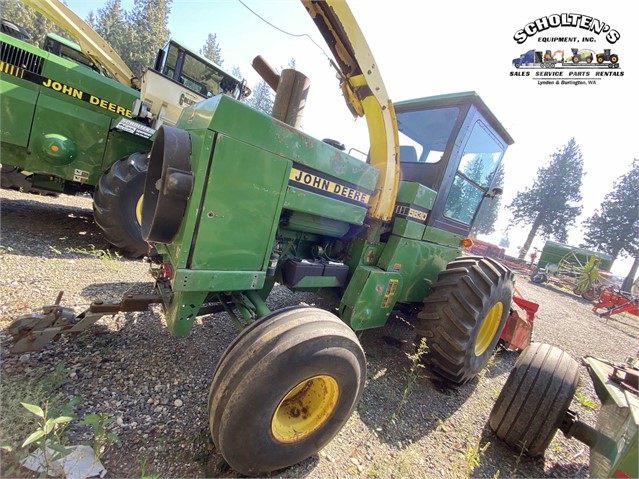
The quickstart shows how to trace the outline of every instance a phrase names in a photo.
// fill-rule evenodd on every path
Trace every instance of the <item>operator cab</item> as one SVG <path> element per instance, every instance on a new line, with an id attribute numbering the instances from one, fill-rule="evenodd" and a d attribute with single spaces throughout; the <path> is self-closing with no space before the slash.
<path id="1" fill-rule="evenodd" d="M 194 92 L 206 98 L 222 93 L 227 94 L 239 100 L 243 95 L 242 89 L 243 85 L 242 80 L 231 75 L 213 62 L 187 49 L 172 38 L 158 53 L 154 69 L 165 76 L 185 86 Z"/>
<path id="2" fill-rule="evenodd" d="M 149 126 L 157 129 L 163 124 L 174 125 L 184 108 L 219 94 L 225 94 L 241 100 L 250 94 L 250 89 L 246 87 L 246 82 L 226 72 L 213 62 L 189 49 L 172 38 L 157 54 L 154 67 L 144 71 L 141 80 L 141 100 L 137 100 L 132 112 L 139 118 L 149 118 Z"/>
<path id="3" fill-rule="evenodd" d="M 27 41 L 31 36 L 27 30 L 21 26 L 4 18 L 0 18 L 0 32 L 8 35 L 23 41 Z"/>
<path id="4" fill-rule="evenodd" d="M 401 180 L 419 183 L 437 192 L 437 196 L 427 220 L 427 225 L 462 235 L 468 234 L 483 200 L 500 194 L 501 190 L 494 180 L 507 146 L 513 144 L 513 139 L 475 92 L 464 92 L 455 94 L 437 96 L 395 103 L 395 107 L 399 135 Z"/>
<path id="5" fill-rule="evenodd" d="M 59 35 L 52 33 L 48 33 L 45 38 L 42 49 L 73 62 L 91 69 L 96 72 L 105 76 L 108 76 L 98 68 L 98 66 L 87 56 L 83 53 L 79 45 Z"/>

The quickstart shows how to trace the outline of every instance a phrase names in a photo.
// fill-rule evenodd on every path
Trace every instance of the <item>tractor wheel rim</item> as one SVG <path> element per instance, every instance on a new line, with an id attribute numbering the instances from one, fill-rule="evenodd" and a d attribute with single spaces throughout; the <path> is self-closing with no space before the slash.
<path id="1" fill-rule="evenodd" d="M 491 308 L 483 319 L 475 344 L 475 355 L 478 356 L 482 355 L 489 347 L 497 332 L 501 319 L 503 311 L 503 304 L 500 302 L 496 302 Z"/>
<path id="2" fill-rule="evenodd" d="M 301 382 L 289 391 L 280 402 L 273 415 L 271 423 L 271 430 L 274 438 L 278 441 L 284 443 L 294 443 L 303 440 L 316 431 L 327 422 L 336 407 L 339 394 L 339 387 L 335 378 L 325 375 L 318 375 Z"/>
<path id="3" fill-rule="evenodd" d="M 145 195 L 141 195 L 137 201 L 135 209 L 135 216 L 137 221 L 140 226 L 141 224 L 142 218 L 142 214 L 143 196 Z"/>

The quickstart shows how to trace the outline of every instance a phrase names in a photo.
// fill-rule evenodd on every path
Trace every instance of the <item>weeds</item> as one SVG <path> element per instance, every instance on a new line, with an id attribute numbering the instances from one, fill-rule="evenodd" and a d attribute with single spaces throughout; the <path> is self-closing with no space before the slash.
<path id="1" fill-rule="evenodd" d="M 428 349 L 425 338 L 421 338 L 421 339 L 416 352 L 412 354 L 406 353 L 411 363 L 407 376 L 407 381 L 399 403 L 391 418 L 391 422 L 395 421 L 401 412 L 410 394 L 415 383 L 421 374 L 421 371 L 424 367 L 422 360 L 423 356 L 427 353 Z"/>
<path id="2" fill-rule="evenodd" d="M 94 245 L 90 244 L 91 250 L 76 248 L 68 248 L 67 251 L 73 253 L 89 256 L 103 261 L 107 264 L 112 267 L 117 267 L 116 263 L 117 263 L 122 259 L 122 255 L 116 251 L 112 253 L 112 252 L 107 249 L 97 249 Z"/>
<path id="3" fill-rule="evenodd" d="M 160 476 L 161 477 L 159 473 L 149 473 L 146 468 L 147 468 L 148 457 L 145 457 L 140 464 L 140 479 L 160 479 Z"/>
<path id="4" fill-rule="evenodd" d="M 84 417 L 79 423 L 81 425 L 88 425 L 93 429 L 94 439 L 90 444 L 94 451 L 96 460 L 97 459 L 108 450 L 111 446 L 119 441 L 118 436 L 114 433 L 108 431 L 106 427 L 114 421 L 114 419 L 111 415 L 104 413 L 100 414 L 90 414 Z"/>
<path id="5" fill-rule="evenodd" d="M 477 377 L 478 378 L 478 382 L 482 382 L 485 378 L 491 368 L 494 364 L 496 359 L 497 349 L 495 349 L 484 367 L 479 373 Z"/>
<path id="6" fill-rule="evenodd" d="M 471 442 L 470 439 L 467 439 L 466 449 L 464 453 L 464 457 L 466 466 L 466 475 L 469 476 L 476 468 L 480 466 L 481 462 L 481 458 L 490 445 L 492 443 L 488 442 L 484 446 L 480 446 L 481 440 L 480 438 L 475 442 Z"/>
<path id="7" fill-rule="evenodd" d="M 66 374 L 64 364 L 60 362 L 52 374 L 48 374 L 43 368 L 32 371 L 24 375 L 18 376 L 4 374 L 0 375 L 0 419 L 0 443 L 4 446 L 17 446 L 30 433 L 34 431 L 37 421 L 33 415 L 29 413 L 21 406 L 21 402 L 32 404 L 42 404 L 47 403 L 50 411 L 62 413 L 64 409 L 64 402 L 57 389 L 68 380 L 58 376 Z"/>
<path id="8" fill-rule="evenodd" d="M 597 402 L 590 399 L 585 396 L 579 392 L 576 392 L 575 396 L 579 403 L 583 406 L 587 408 L 595 410 L 599 410 L 599 406 Z"/>
<path id="9" fill-rule="evenodd" d="M 22 402 L 22 406 L 39 418 L 36 430 L 26 438 L 21 447 L 24 448 L 30 444 L 35 443 L 41 451 L 42 463 L 45 472 L 49 472 L 51 463 L 69 454 L 72 451 L 64 446 L 61 439 L 63 431 L 74 418 L 70 416 L 49 417 L 49 412 L 48 403 L 45 403 L 43 408 L 36 405 Z M 49 452 L 53 450 L 53 455 Z"/>
<path id="10" fill-rule="evenodd" d="M 74 421 L 73 410 L 83 399 L 77 396 L 66 401 L 58 391 L 60 387 L 70 381 L 68 374 L 69 371 L 61 361 L 52 372 L 48 373 L 41 369 L 19 377 L 0 374 L 0 410 L 0 448 L 3 452 L 1 474 L 5 477 L 19 474 L 22 460 L 28 456 L 33 445 L 37 445 L 38 455 L 45 473 L 50 470 L 53 462 L 71 453 L 73 449 L 65 444 L 64 431 Z M 118 441 L 118 437 L 106 429 L 113 419 L 109 414 L 91 414 L 84 417 L 78 424 L 91 426 L 95 437 L 90 443 L 95 453 L 96 462 L 103 453 L 113 444 Z"/>

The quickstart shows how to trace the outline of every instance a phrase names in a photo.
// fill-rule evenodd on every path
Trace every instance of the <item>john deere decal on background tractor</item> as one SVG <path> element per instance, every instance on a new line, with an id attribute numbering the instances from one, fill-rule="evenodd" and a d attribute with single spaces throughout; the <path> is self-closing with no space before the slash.
<path id="1" fill-rule="evenodd" d="M 147 70 L 140 81 L 94 31 L 58 0 L 29 0 L 24 2 L 45 14 L 80 42 L 83 47 L 56 35 L 48 35 L 42 50 L 20 40 L 20 30 L 6 28 L 0 36 L 0 121 L 2 125 L 0 152 L 2 167 L 2 186 L 31 192 L 75 194 L 85 192 L 93 194 L 95 219 L 108 241 L 135 258 L 148 252 L 148 246 L 140 235 L 141 198 L 152 135 L 161 124 L 175 124 L 182 108 L 213 95 L 226 92 L 239 98 L 247 92 L 241 81 L 172 39 L 159 53 L 154 66 Z"/>
<path id="2" fill-rule="evenodd" d="M 221 357 L 212 379 L 209 398 L 210 429 L 217 449 L 235 470 L 250 476 L 290 466 L 317 452 L 336 435 L 349 418 L 361 396 L 366 377 L 365 356 L 354 331 L 383 326 L 397 309 L 414 320 L 418 345 L 423 337 L 428 347 L 427 360 L 433 370 L 455 385 L 473 379 L 488 362 L 509 314 L 513 292 L 513 273 L 494 259 L 460 255 L 479 206 L 501 192 L 489 183 L 512 138 L 475 92 L 467 92 L 391 103 L 371 52 L 348 6 L 343 0 L 302 1 L 332 50 L 349 110 L 368 119 L 371 152 L 365 163 L 328 144 L 223 94 L 185 108 L 176 126 L 161 125 L 151 148 L 142 209 L 142 235 L 158 252 L 151 256 L 156 292 L 151 295 L 127 295 L 116 305 L 97 301 L 78 317 L 57 302 L 42 312 L 18 318 L 9 329 L 15 340 L 14 351 L 37 349 L 60 334 L 80 332 L 105 314 L 146 309 L 151 304 L 162 304 L 169 332 L 180 337 L 190 333 L 196 316 L 225 311 L 241 332 Z M 339 297 L 339 316 L 322 309 L 296 306 L 270 312 L 265 301 L 276 282 L 295 291 L 329 289 Z"/>

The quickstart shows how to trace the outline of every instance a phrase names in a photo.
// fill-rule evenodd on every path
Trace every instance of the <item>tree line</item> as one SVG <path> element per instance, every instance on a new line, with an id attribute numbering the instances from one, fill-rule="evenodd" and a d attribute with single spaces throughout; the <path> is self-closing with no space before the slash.
<path id="1" fill-rule="evenodd" d="M 90 12 L 84 20 L 114 49 L 135 75 L 139 77 L 146 68 L 152 66 L 158 50 L 169 40 L 170 34 L 168 23 L 172 0 L 135 0 L 132 9 L 128 11 L 122 8 L 121 0 L 106 0 L 102 8 Z M 25 28 L 30 34 L 28 41 L 37 46 L 43 45 L 47 33 L 55 33 L 68 38 L 68 34 L 60 29 L 57 25 L 23 3 L 19 0 L 0 0 L 0 11 L 3 17 Z M 260 81 L 252 89 L 252 95 L 246 100 L 250 105 L 268 114 L 272 113 L 273 93 L 264 81 Z M 215 33 L 208 33 L 204 43 L 200 49 L 195 51 L 222 67 L 224 63 L 221 46 Z M 239 67 L 235 66 L 228 72 L 240 79 L 243 78 Z"/>
<path id="2" fill-rule="evenodd" d="M 519 253 L 519 258 L 524 260 L 537 233 L 544 239 L 552 239 L 566 243 L 569 230 L 575 226 L 577 217 L 582 213 L 581 194 L 582 179 L 584 175 L 583 166 L 583 158 L 578 144 L 574 138 L 551 155 L 548 164 L 539 168 L 533 186 L 518 193 L 507 207 L 512 215 L 512 224 L 530 225 L 529 234 Z M 634 261 L 630 271 L 623 283 L 622 289 L 629 292 L 639 267 L 639 159 L 633 159 L 627 172 L 618 177 L 598 208 L 583 222 L 584 240 L 580 246 L 592 248 L 610 255 L 614 261 L 620 257 L 633 257 Z"/>

